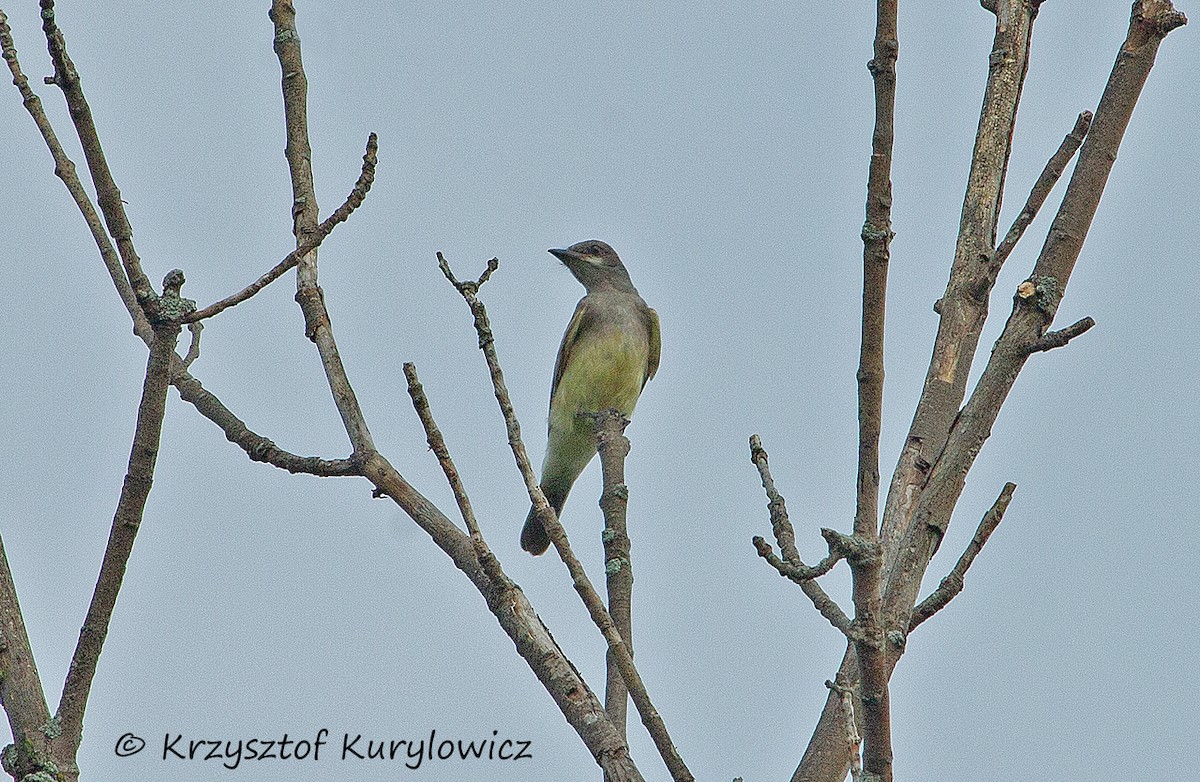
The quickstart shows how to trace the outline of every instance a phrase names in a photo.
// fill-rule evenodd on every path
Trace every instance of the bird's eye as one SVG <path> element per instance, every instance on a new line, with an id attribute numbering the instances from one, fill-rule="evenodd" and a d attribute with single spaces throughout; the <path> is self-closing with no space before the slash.
<path id="1" fill-rule="evenodd" d="M 599 245 L 595 244 L 591 244 L 588 248 L 588 253 L 592 255 L 601 255 L 601 249 Z"/>

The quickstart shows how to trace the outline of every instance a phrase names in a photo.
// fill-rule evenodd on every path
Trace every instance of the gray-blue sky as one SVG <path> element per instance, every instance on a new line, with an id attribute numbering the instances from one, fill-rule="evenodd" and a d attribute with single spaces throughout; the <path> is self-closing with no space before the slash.
<path id="1" fill-rule="evenodd" d="M 635 633 L 640 667 L 684 757 L 701 779 L 785 780 L 799 760 L 842 650 L 841 637 L 755 556 L 748 538 L 769 528 L 745 438 L 761 433 L 806 554 L 820 555 L 819 526 L 849 527 L 853 509 L 860 230 L 872 106 L 868 72 L 873 4 L 396 3 L 299 3 L 318 193 L 327 214 L 353 183 L 368 131 L 380 133 L 380 165 L 372 196 L 322 249 L 321 277 L 343 355 L 381 450 L 431 499 L 453 507 L 405 394 L 401 362 L 415 361 L 491 543 L 588 680 L 602 686 L 602 647 L 557 562 L 520 553 L 516 535 L 527 506 L 465 308 L 433 264 L 439 248 L 464 275 L 498 255 L 503 266 L 483 291 L 530 451 L 540 459 L 552 355 L 581 289 L 544 249 L 596 236 L 612 243 L 663 322 L 663 362 L 630 427 L 631 528 L 635 536 Z M 1020 485 L 1011 510 L 954 604 L 915 634 L 892 682 L 897 778 L 1116 780 L 1167 776 L 1197 733 L 1188 673 L 1196 667 L 1197 452 L 1195 338 L 1197 159 L 1194 32 L 1184 27 L 1164 43 L 1059 316 L 1062 324 L 1092 314 L 1100 325 L 1066 349 L 1034 357 L 1021 377 L 973 473 L 930 582 L 946 571 L 1004 480 Z M 161 761 L 162 734 L 228 739 L 348 732 L 376 738 L 509 736 L 534 740 L 531 762 L 427 763 L 410 776 L 429 780 L 596 779 L 589 757 L 466 581 L 408 519 L 358 481 L 294 477 L 249 461 L 172 392 L 156 481 L 93 691 L 81 760 L 86 777 L 214 778 L 214 763 Z M 0 255 L 8 276 L 0 322 L 0 417 L 11 465 L 0 480 L 7 510 L 2 530 L 42 674 L 55 702 L 88 600 L 127 459 L 145 356 L 14 89 L 0 90 Z M 164 4 L 67 2 L 58 9 L 152 278 L 182 266 L 188 295 L 206 304 L 244 284 L 288 252 L 290 238 L 278 71 L 263 3 Z M 890 473 L 924 374 L 936 321 L 931 306 L 945 284 L 992 33 L 992 15 L 966 1 L 902 3 L 883 470 Z M 254 429 L 296 453 L 344 456 L 348 445 L 285 280 L 208 327 L 196 374 Z M 1078 112 L 1095 106 L 1126 27 L 1129 3 L 1055 0 L 1042 6 L 1013 156 L 1004 226 Z M 316 764 L 261 762 L 232 771 L 242 780 L 404 777 L 397 763 L 343 763 L 331 756 Z M 25 66 L 66 137 L 61 99 L 38 78 L 49 71 L 34 2 L 5 2 Z M 595 579 L 600 577 L 598 469 L 583 476 L 563 517 Z M 992 306 L 1002 317 L 1049 224 L 1044 214 L 1002 274 Z M 115 759 L 112 744 L 127 730 L 152 744 L 138 759 Z M 650 779 L 666 776 L 637 725 L 632 749 Z M 848 598 L 842 574 L 829 587 Z"/>

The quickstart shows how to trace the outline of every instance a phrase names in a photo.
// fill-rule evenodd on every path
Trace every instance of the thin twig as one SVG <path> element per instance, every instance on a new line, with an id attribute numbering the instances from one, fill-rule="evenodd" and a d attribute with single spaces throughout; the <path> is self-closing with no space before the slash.
<path id="1" fill-rule="evenodd" d="M 1061 177 L 1066 167 L 1084 140 L 1093 117 L 1092 111 L 1085 111 L 1079 114 L 1074 127 L 1064 138 L 1058 149 L 1051 157 L 1032 188 L 1024 206 L 1012 225 L 992 255 L 993 275 L 997 274 Z"/>
<path id="2" fill-rule="evenodd" d="M 486 543 L 480 530 L 464 485 L 451 457 L 443 436 L 434 419 L 428 399 L 421 384 L 414 363 L 406 362 L 403 367 L 408 384 L 408 392 L 426 433 L 428 445 L 435 455 L 450 486 L 471 539 L 474 552 L 484 570 L 493 582 L 510 591 L 517 587 L 503 571 L 497 559 Z M 623 740 L 624 731 L 617 731 Z"/>
<path id="3" fill-rule="evenodd" d="M 795 543 L 795 534 L 787 513 L 785 500 L 776 488 L 769 467 L 769 456 L 762 445 L 760 436 L 755 434 L 750 437 L 751 460 L 758 470 L 762 484 L 768 498 L 768 507 L 774 536 L 786 561 L 794 565 L 803 566 L 802 561 Z"/>
<path id="4" fill-rule="evenodd" d="M 345 221 L 363 202 L 372 185 L 377 161 L 377 137 L 375 133 L 370 133 L 360 175 L 347 198 L 330 216 L 320 223 L 308 241 L 291 252 L 272 268 L 242 290 L 186 317 L 183 322 L 195 322 L 212 317 L 229 308 L 250 298 L 298 264 L 300 258 L 317 249 L 330 234 L 337 225 Z"/>
<path id="5" fill-rule="evenodd" d="M 408 391 L 414 407 L 426 433 L 428 446 L 437 458 L 454 496 L 467 529 L 473 539 L 482 540 L 482 535 L 479 529 L 469 498 L 442 434 L 435 421 L 427 397 L 421 384 L 414 363 L 406 362 L 402 367 L 408 383 Z"/>
<path id="6" fill-rule="evenodd" d="M 651 701 L 626 645 L 611 616 L 570 546 L 565 531 L 547 502 L 539 485 L 520 435 L 520 430 L 495 349 L 494 338 L 484 306 L 476 295 L 479 287 L 499 265 L 496 258 L 491 259 L 478 281 L 459 281 L 440 251 L 437 256 L 440 269 L 466 302 L 473 316 L 480 349 L 484 352 L 495 395 L 505 421 L 510 445 L 532 502 L 538 509 L 546 531 L 569 572 L 575 589 L 583 601 L 590 617 L 607 641 L 609 652 L 614 656 L 644 725 L 649 733 L 674 780 L 680 782 L 694 779 L 675 747 L 663 721 Z"/>
<path id="7" fill-rule="evenodd" d="M 852 782 L 859 782 L 862 774 L 861 736 L 858 730 L 854 707 L 853 688 L 826 679 L 825 686 L 838 695 L 844 716 L 846 743 L 849 750 L 849 764 Z"/>
<path id="8" fill-rule="evenodd" d="M 805 566 L 796 548 L 794 530 L 787 515 L 786 502 L 775 486 L 769 465 L 769 456 L 761 442 L 761 438 L 757 434 L 750 437 L 751 460 L 757 467 L 767 498 L 773 533 L 784 557 L 783 561 L 775 556 L 768 543 L 757 535 L 753 540 L 757 553 L 781 574 L 797 583 L 821 615 L 848 638 L 851 632 L 851 622 L 842 610 L 815 580 L 833 567 L 840 558 L 832 552 L 818 565 L 812 568 Z"/>
<path id="9" fill-rule="evenodd" d="M 909 625 L 909 634 L 922 623 L 944 607 L 963 590 L 965 574 L 976 557 L 1000 523 L 1011 500 L 1016 487 L 1015 483 L 1007 482 L 989 510 L 983 516 L 969 544 L 950 573 L 940 582 L 938 588 L 914 608 Z"/>
<path id="10" fill-rule="evenodd" d="M 831 597 L 815 581 L 816 576 L 829 571 L 825 570 L 820 573 L 815 573 L 820 566 L 809 568 L 801 568 L 780 559 L 773 551 L 770 545 L 760 536 L 755 536 L 752 540 L 758 554 L 781 575 L 788 578 L 798 585 L 809 598 L 818 612 L 848 639 L 852 639 L 853 630 L 851 620 Z M 821 561 L 822 565 L 829 563 L 829 569 L 841 559 L 832 555 Z"/>
<path id="11" fill-rule="evenodd" d="M 314 456 L 299 456 L 281 448 L 268 438 L 254 432 L 213 394 L 204 387 L 199 379 L 183 370 L 181 361 L 176 356 L 172 365 L 172 383 L 180 394 L 181 399 L 193 405 L 199 413 L 217 425 L 224 433 L 227 439 L 242 449 L 252 461 L 266 463 L 295 474 L 308 474 L 321 477 L 355 476 L 362 475 L 362 468 L 352 459 L 337 459 L 329 460 Z"/>
<path id="12" fill-rule="evenodd" d="M 200 349 L 201 335 L 203 328 L 203 324 L 199 322 L 188 323 L 188 329 L 191 335 L 191 339 L 187 353 L 181 362 L 182 369 L 187 370 L 200 356 Z"/>
<path id="13" fill-rule="evenodd" d="M 802 581 L 816 579 L 830 572 L 842 558 L 840 554 L 832 552 L 814 566 L 797 565 L 783 560 L 775 554 L 771 546 L 760 536 L 753 536 L 752 542 L 758 554 L 783 576 L 798 583 Z"/>

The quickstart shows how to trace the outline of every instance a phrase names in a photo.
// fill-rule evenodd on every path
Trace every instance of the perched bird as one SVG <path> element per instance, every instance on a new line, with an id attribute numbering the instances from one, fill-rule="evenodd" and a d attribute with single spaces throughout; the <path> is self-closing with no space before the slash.
<path id="1" fill-rule="evenodd" d="M 589 240 L 561 249 L 549 249 L 586 289 L 586 295 L 579 301 L 559 347 L 550 394 L 547 448 L 539 483 L 550 505 L 560 515 L 573 483 L 597 452 L 591 423 L 577 414 L 615 409 L 627 417 L 631 415 L 644 385 L 657 371 L 660 354 L 659 316 L 639 295 L 617 253 L 605 242 Z M 521 547 L 535 556 L 549 548 L 549 536 L 532 508 L 521 532 Z"/>

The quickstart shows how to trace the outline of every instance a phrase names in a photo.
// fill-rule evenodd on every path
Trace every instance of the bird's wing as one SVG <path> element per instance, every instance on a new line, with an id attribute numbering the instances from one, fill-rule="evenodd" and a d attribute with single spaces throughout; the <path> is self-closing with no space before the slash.
<path id="1" fill-rule="evenodd" d="M 577 344 L 580 336 L 595 319 L 595 315 L 591 312 L 587 296 L 578 302 L 573 315 L 563 336 L 557 357 L 550 394 L 551 403 L 564 372 L 571 359 L 573 350 Z"/>
<path id="2" fill-rule="evenodd" d="M 655 375 L 659 365 L 661 348 L 660 325 L 659 318 L 655 310 L 647 307 L 644 313 L 649 336 L 649 349 L 647 363 L 646 374 L 642 384 L 644 389 L 645 384 Z"/>

